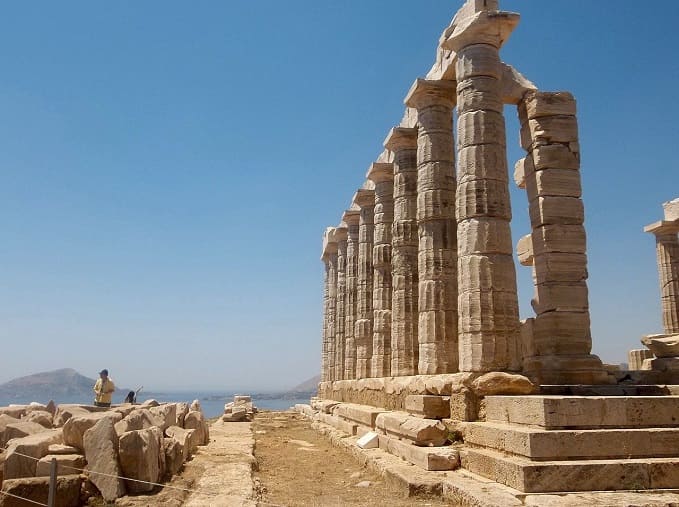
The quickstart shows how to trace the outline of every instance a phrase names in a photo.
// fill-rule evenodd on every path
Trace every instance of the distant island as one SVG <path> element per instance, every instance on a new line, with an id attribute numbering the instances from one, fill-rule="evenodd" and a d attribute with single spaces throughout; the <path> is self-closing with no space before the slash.
<path id="1" fill-rule="evenodd" d="M 318 383 L 320 382 L 320 373 L 286 391 L 276 392 L 269 392 L 251 393 L 253 399 L 266 400 L 296 400 L 302 398 L 309 398 L 317 394 Z M 233 394 L 216 394 L 203 397 L 204 400 L 217 401 L 229 400 Z"/>

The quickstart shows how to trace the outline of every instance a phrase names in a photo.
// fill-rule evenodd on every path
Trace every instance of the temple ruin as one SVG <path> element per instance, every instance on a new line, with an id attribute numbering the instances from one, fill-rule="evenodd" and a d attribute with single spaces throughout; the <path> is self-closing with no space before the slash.
<path id="1" fill-rule="evenodd" d="M 313 406 L 319 420 L 354 436 L 376 431 L 380 446 L 428 470 L 463 469 L 523 492 L 543 492 L 679 488 L 679 397 L 674 396 L 679 366 L 679 220 L 679 201 L 666 204 L 664 220 L 645 229 L 656 237 L 662 296 L 664 335 L 652 338 L 651 352 L 639 351 L 629 373 L 605 365 L 591 350 L 587 260 L 576 101 L 569 92 L 541 90 L 512 66 L 500 59 L 500 51 L 519 22 L 519 14 L 499 10 L 498 0 L 467 0 L 439 39 L 434 66 L 424 78 L 417 78 L 406 95 L 404 119 L 386 134 L 383 151 L 369 167 L 364 184 L 357 190 L 345 212 L 338 213 L 338 224 L 324 231 L 322 253 L 325 271 L 321 385 Z M 504 106 L 515 105 L 520 124 L 520 143 L 526 154 L 508 175 Z M 520 321 L 514 251 L 521 265 L 531 268 L 534 285 L 533 317 Z M 513 209 L 525 208 L 526 203 L 510 203 L 509 184 L 525 189 L 531 230 L 514 232 L 521 239 L 513 246 L 510 225 Z M 449 434 L 460 434 L 459 458 L 452 456 Z M 659 343 L 672 351 L 658 356 Z"/>

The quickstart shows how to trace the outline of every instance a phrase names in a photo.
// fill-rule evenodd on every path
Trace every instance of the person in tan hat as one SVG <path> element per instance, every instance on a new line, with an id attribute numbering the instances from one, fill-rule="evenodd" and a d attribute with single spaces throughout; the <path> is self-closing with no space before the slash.
<path id="1" fill-rule="evenodd" d="M 93 389 L 95 393 L 95 398 L 94 405 L 98 407 L 110 407 L 111 405 L 112 395 L 116 388 L 112 380 L 108 376 L 108 369 L 103 369 L 99 374 L 100 378 L 96 382 Z"/>

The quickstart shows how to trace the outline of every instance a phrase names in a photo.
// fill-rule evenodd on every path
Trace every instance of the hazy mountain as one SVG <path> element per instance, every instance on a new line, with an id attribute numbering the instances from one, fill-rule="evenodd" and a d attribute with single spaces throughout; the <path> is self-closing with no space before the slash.
<path id="1" fill-rule="evenodd" d="M 72 369 L 67 368 L 47 372 L 43 372 L 15 379 L 0 385 L 0 397 L 8 399 L 34 399 L 38 401 L 53 399 L 57 402 L 61 399 L 72 398 L 81 396 L 86 397 L 93 397 L 93 387 L 96 380 L 85 376 Z"/>
<path id="2" fill-rule="evenodd" d="M 292 393 L 313 393 L 317 392 L 318 384 L 320 381 L 320 374 L 305 381 L 294 387 L 289 391 Z"/>

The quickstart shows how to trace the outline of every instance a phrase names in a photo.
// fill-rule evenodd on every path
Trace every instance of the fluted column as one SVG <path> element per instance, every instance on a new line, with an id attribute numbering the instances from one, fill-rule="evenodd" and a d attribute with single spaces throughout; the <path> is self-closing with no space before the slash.
<path id="1" fill-rule="evenodd" d="M 335 376 L 334 380 L 343 380 L 345 371 L 344 363 L 345 349 L 345 326 L 346 314 L 345 310 L 346 300 L 346 268 L 347 240 L 348 232 L 346 227 L 337 227 L 335 230 L 335 238 L 337 242 L 338 249 L 337 258 L 337 280 L 336 313 L 335 348 L 334 366 Z"/>
<path id="2" fill-rule="evenodd" d="M 330 381 L 335 379 L 335 370 L 334 359 L 335 349 L 336 315 L 337 277 L 337 245 L 334 228 L 328 228 L 324 236 L 322 259 L 326 266 L 325 315 L 325 319 L 322 361 L 322 378 L 325 381 Z"/>
<path id="3" fill-rule="evenodd" d="M 664 204 L 664 220 L 645 227 L 645 232 L 654 233 L 656 240 L 656 249 L 661 295 L 662 320 L 665 334 L 674 334 L 679 333 L 679 241 L 678 237 L 679 229 L 679 199 L 674 200 Z"/>
<path id="4" fill-rule="evenodd" d="M 457 247 L 455 209 L 456 182 L 453 125 L 453 108 L 456 102 L 456 83 L 452 81 L 430 81 L 418 79 L 412 87 L 406 99 L 406 105 L 417 110 L 418 124 L 418 138 L 417 217 L 419 234 L 418 265 L 419 294 L 418 298 L 419 324 L 418 328 L 419 356 L 418 373 L 423 374 L 438 374 L 458 371 L 457 268 Z"/>
<path id="5" fill-rule="evenodd" d="M 375 195 L 374 190 L 361 189 L 354 195 L 354 203 L 360 208 L 359 223 L 359 244 L 357 282 L 357 318 L 355 326 L 356 356 L 356 378 L 367 378 L 371 376 L 371 368 L 373 329 L 373 269 L 372 254 L 374 238 L 374 211 Z"/>
<path id="6" fill-rule="evenodd" d="M 417 262 L 418 240 L 417 213 L 417 128 L 396 128 L 391 130 L 383 145 L 394 154 L 394 219 L 392 231 L 392 310 L 391 376 L 415 375 L 418 371 L 419 350 L 418 337 L 418 267 Z"/>
<path id="7" fill-rule="evenodd" d="M 368 172 L 367 177 L 374 183 L 375 189 L 374 226 L 373 269 L 374 276 L 373 285 L 373 338 L 371 372 L 373 377 L 386 377 L 391 375 L 391 330 L 392 308 L 392 230 L 394 215 L 393 185 L 394 177 L 393 173 L 394 167 L 392 163 L 373 163 Z"/>
<path id="8" fill-rule="evenodd" d="M 346 278 L 346 288 L 344 309 L 345 313 L 344 340 L 344 374 L 343 378 L 351 380 L 356 378 L 356 344 L 354 335 L 356 319 L 357 305 L 357 281 L 359 238 L 359 210 L 346 210 L 342 219 L 346 225 L 347 229 Z"/>
<path id="9" fill-rule="evenodd" d="M 508 183 L 505 127 L 500 81 L 502 71 L 499 49 L 518 22 L 518 14 L 490 12 L 478 1 L 474 6 L 479 11 L 466 13 L 468 17 L 458 20 L 444 47 L 457 53 L 456 69 L 458 102 L 458 164 L 457 209 L 459 350 L 461 371 L 518 370 L 518 343 L 519 321 L 517 289 L 510 228 L 511 212 Z"/>

